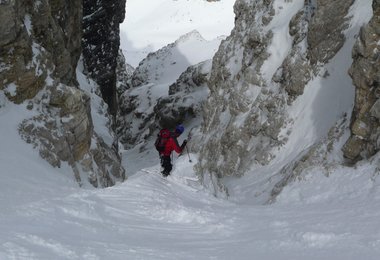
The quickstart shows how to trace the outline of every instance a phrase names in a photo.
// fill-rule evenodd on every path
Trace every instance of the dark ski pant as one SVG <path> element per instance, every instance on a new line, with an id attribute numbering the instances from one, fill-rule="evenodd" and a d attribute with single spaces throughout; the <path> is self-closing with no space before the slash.
<path id="1" fill-rule="evenodd" d="M 170 173 L 172 169 L 171 157 L 170 156 L 166 156 L 160 155 L 161 162 L 161 166 L 165 169 L 162 172 L 163 175 L 166 176 L 170 175 Z"/>

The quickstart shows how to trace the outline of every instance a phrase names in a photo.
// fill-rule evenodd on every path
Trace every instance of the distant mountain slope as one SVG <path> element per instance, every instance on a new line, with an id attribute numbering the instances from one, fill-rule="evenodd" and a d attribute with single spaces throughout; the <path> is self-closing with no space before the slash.
<path id="1" fill-rule="evenodd" d="M 205 0 L 193 0 L 189 1 L 185 0 L 128 0 L 127 9 L 126 20 L 121 26 L 121 48 L 123 49 L 126 61 L 136 68 L 138 64 L 149 52 L 153 52 L 173 42 L 183 35 L 191 31 L 196 30 L 207 40 L 211 40 L 222 35 L 229 35 L 233 27 L 234 18 L 233 7 L 235 0 L 223 0 L 215 2 L 209 2 Z"/>
<path id="2" fill-rule="evenodd" d="M 145 59 L 141 61 L 139 65 L 134 72 L 131 79 L 131 87 L 138 87 L 142 85 L 150 83 L 157 84 L 172 84 L 180 75 L 183 72 L 190 66 L 212 58 L 219 46 L 222 39 L 221 37 L 207 42 L 199 33 L 198 31 L 192 31 L 182 36 L 174 42 L 160 49 L 156 52 L 149 54 Z"/>

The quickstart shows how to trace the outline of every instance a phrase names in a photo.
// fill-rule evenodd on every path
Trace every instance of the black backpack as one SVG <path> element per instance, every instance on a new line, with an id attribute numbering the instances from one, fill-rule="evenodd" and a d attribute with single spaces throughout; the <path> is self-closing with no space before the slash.
<path id="1" fill-rule="evenodd" d="M 170 131 L 167 129 L 162 129 L 157 136 L 157 138 L 155 142 L 155 146 L 157 151 L 162 152 L 166 149 L 165 148 L 166 144 L 170 137 Z"/>

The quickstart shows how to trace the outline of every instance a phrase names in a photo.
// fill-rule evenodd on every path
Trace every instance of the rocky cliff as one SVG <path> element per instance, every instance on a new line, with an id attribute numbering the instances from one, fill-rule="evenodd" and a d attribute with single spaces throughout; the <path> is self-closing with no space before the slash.
<path id="1" fill-rule="evenodd" d="M 26 108 L 30 116 L 20 123 L 19 130 L 20 134 L 25 141 L 32 144 L 39 152 L 42 157 L 55 167 L 67 162 L 72 168 L 78 182 L 82 183 L 84 178 L 88 179 L 90 183 L 97 187 L 106 187 L 114 184 L 116 180 L 125 180 L 125 174 L 118 157 L 103 141 L 94 131 L 91 115 L 90 98 L 89 94 L 81 90 L 77 80 L 77 64 L 81 54 L 82 32 L 82 1 L 43 0 L 39 1 L 1 0 L 0 5 L 0 91 L 4 92 L 8 99 Z"/>
<path id="2" fill-rule="evenodd" d="M 380 150 L 380 91 L 379 87 L 380 83 L 380 1 L 373 0 L 373 16 L 369 23 L 361 29 L 358 39 L 354 47 L 352 56 L 354 60 L 349 72 L 353 80 L 356 90 L 355 104 L 352 117 L 351 131 L 352 133 L 349 139 L 343 148 L 344 154 L 351 162 L 355 162 L 361 159 L 371 157 Z"/>
<path id="3" fill-rule="evenodd" d="M 235 26 L 231 34 L 221 45 L 214 58 L 209 83 L 210 95 L 205 106 L 204 118 L 198 143 L 203 144 L 200 150 L 200 160 L 196 167 L 204 183 L 211 183 L 216 190 L 223 190 L 225 186 L 219 181 L 226 176 L 241 176 L 255 167 L 277 164 L 268 175 L 269 183 L 273 172 L 282 170 L 282 180 L 278 184 L 278 188 L 288 181 L 301 161 L 309 165 L 323 161 L 315 158 L 324 158 L 315 146 L 322 141 L 321 136 L 337 140 L 343 135 L 338 133 L 329 134 L 327 128 L 323 135 L 320 129 L 303 129 L 319 134 L 309 143 L 301 142 L 300 136 L 294 138 L 299 145 L 293 151 L 285 150 L 295 128 L 301 128 L 296 121 L 309 114 L 293 116 L 292 112 L 299 103 L 297 99 L 304 94 L 305 88 L 318 85 L 314 82 L 330 78 L 330 73 L 327 64 L 334 59 L 338 59 L 337 54 L 347 42 L 346 36 L 351 20 L 350 9 L 355 1 L 334 1 L 321 0 L 309 1 L 271 1 L 263 0 L 255 1 L 237 0 L 234 9 L 236 15 Z M 367 63 L 372 64 L 376 56 L 372 24 L 377 23 L 375 18 L 368 27 L 361 32 L 361 43 L 355 49 L 354 56 L 371 56 L 372 60 Z M 335 119 L 328 123 L 331 129 L 342 129 L 343 115 L 346 108 L 330 112 L 336 113 Z M 377 81 L 372 79 L 360 87 L 368 89 Z M 375 75 L 377 66 L 371 65 L 371 72 L 366 73 Z M 365 76 L 361 74 L 355 81 L 362 83 Z M 350 85 L 347 85 L 345 92 L 350 96 Z M 351 26 L 350 31 L 354 35 L 357 29 Z M 326 98 L 324 106 L 332 106 Z M 310 102 L 316 102 L 309 93 Z M 371 105 L 367 111 L 376 111 Z M 287 154 L 280 155 L 279 150 Z M 359 139 L 353 136 L 354 142 Z M 360 108 L 356 104 L 356 112 Z M 301 134 L 307 136 L 308 131 Z"/>
<path id="4" fill-rule="evenodd" d="M 81 51 L 81 38 L 82 32 L 81 21 L 82 13 L 81 3 L 77 1 L 67 4 L 63 1 L 39 1 L 35 3 L 32 1 L 1 1 L 1 29 L 0 36 L 2 71 L 0 78 L 3 83 L 3 88 L 12 83 L 17 85 L 16 94 L 7 96 L 13 101 L 17 103 L 21 103 L 27 99 L 32 98 L 44 87 L 46 78 L 50 76 L 65 84 L 72 85 L 76 83 L 75 77 L 75 70 Z"/>

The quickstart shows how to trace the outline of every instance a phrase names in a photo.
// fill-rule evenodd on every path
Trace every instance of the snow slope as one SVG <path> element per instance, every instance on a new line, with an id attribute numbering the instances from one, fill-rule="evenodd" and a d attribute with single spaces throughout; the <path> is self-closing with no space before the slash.
<path id="1" fill-rule="evenodd" d="M 288 187 L 280 197 L 277 204 L 266 206 L 252 206 L 235 203 L 215 198 L 202 189 L 196 182 L 185 178 L 193 178 L 190 164 L 185 157 L 176 161 L 176 167 L 172 175 L 165 179 L 159 175 L 157 167 L 145 169 L 130 177 L 128 181 L 115 187 L 102 190 L 75 190 L 70 194 L 62 192 L 63 188 L 57 183 L 49 183 L 51 188 L 57 189 L 55 195 L 44 192 L 45 199 L 32 196 L 35 200 L 25 204 L 17 204 L 0 213 L 0 259 L 7 259 L 227 259 L 290 259 L 294 260 L 315 259 L 354 260 L 358 259 L 375 260 L 380 253 L 380 228 L 378 224 L 380 200 L 380 183 L 378 175 L 370 178 L 375 166 L 363 166 L 355 170 L 339 169 L 331 179 L 318 173 L 306 180 L 302 186 Z M 27 195 L 29 190 L 26 184 L 19 183 L 18 188 L 24 191 Z M 341 174 L 349 175 L 347 181 L 342 184 Z"/>
<path id="2" fill-rule="evenodd" d="M 121 26 L 121 47 L 123 50 L 126 61 L 134 67 L 136 67 L 142 59 L 146 57 L 149 52 L 155 51 L 176 40 L 182 35 L 189 33 L 190 31 L 197 30 L 205 39 L 210 41 L 220 36 L 229 34 L 233 27 L 234 23 L 233 5 L 236 0 L 223 0 L 215 2 L 208 2 L 205 0 L 159 0 L 150 1 L 146 0 L 128 0 L 127 5 L 126 19 Z"/>
<path id="3" fill-rule="evenodd" d="M 53 169 L 46 161 L 42 160 L 38 153 L 31 145 L 24 142 L 18 134 L 18 125 L 25 119 L 34 115 L 33 111 L 27 110 L 26 104 L 20 105 L 16 105 L 8 101 L 3 91 L 0 91 L 0 172 L 1 179 L 0 186 L 0 199 L 1 213 L 8 214 L 12 208 L 16 208 L 20 205 L 27 204 L 32 201 L 46 198 L 56 194 L 56 184 L 61 183 L 60 193 L 65 194 L 73 191 L 76 184 L 71 168 L 67 165 L 63 164 L 61 169 Z"/>

